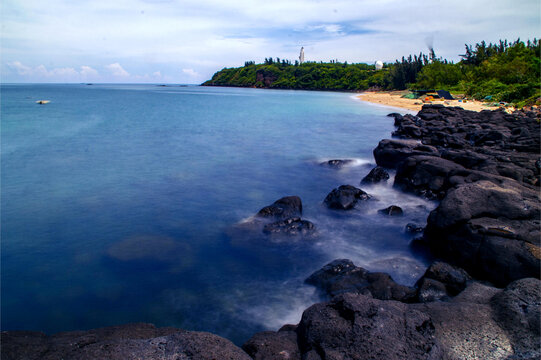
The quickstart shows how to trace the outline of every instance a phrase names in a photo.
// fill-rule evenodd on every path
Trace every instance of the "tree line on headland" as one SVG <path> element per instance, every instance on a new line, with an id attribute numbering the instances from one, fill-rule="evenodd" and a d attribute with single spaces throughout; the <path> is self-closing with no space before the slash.
<path id="1" fill-rule="evenodd" d="M 266 58 L 264 64 L 257 64 L 253 61 L 247 61 L 243 67 L 222 69 L 213 75 L 212 79 L 201 84 L 207 86 L 226 86 L 288 89 L 354 91 L 373 90 L 399 90 L 442 89 L 464 94 L 475 99 L 483 99 L 489 95 L 494 101 L 505 101 L 519 106 L 535 103 L 541 95 L 540 70 L 541 41 L 536 39 L 525 42 L 519 39 L 513 42 L 501 41 L 495 44 L 483 42 L 465 46 L 465 52 L 457 63 L 436 57 L 432 49 L 429 55 L 422 54 L 405 57 L 393 63 L 386 63 L 380 71 L 376 70 L 374 65 L 333 61 L 327 63 L 306 62 L 301 64 L 287 60 Z"/>

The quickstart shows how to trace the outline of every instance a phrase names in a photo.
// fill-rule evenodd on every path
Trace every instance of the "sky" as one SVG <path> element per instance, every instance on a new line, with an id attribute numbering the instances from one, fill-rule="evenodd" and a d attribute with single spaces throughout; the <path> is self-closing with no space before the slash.
<path id="1" fill-rule="evenodd" d="M 515 40 L 519 37 L 524 40 L 541 37 L 541 0 L 471 0 L 467 1 L 365 0 L 115 0 L 1 0 L 0 5 L 0 80 L 4 83 L 34 82 L 153 83 L 171 83 L 198 84 L 208 79 L 221 68 L 242 66 L 247 61 L 263 62 L 266 57 L 297 60 L 301 46 L 305 48 L 305 61 L 339 61 L 372 63 L 376 61 L 393 62 L 405 55 L 428 52 L 428 45 L 432 44 L 437 55 L 457 62 L 464 51 L 464 44 L 474 44 L 481 41 L 496 42 L 502 39 Z"/>

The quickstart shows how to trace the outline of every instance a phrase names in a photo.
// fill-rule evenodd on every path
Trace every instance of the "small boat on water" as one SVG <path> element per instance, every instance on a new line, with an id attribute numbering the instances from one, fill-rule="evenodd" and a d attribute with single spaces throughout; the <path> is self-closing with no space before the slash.
<path id="1" fill-rule="evenodd" d="M 39 100 L 35 102 L 38 104 L 46 104 L 50 102 L 50 100 Z"/>

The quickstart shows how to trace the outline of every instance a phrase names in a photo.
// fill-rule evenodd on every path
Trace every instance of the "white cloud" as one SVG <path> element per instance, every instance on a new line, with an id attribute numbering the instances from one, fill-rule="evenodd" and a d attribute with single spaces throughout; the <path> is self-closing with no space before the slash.
<path id="1" fill-rule="evenodd" d="M 40 64 L 58 64 L 58 68 L 68 69 L 73 64 L 85 64 L 91 69 L 79 68 L 79 77 L 98 76 L 105 81 L 130 81 L 154 72 L 159 67 L 162 82 L 166 76 L 177 76 L 180 69 L 191 69 L 203 80 L 225 66 L 241 66 L 247 59 L 259 62 L 270 56 L 294 60 L 301 46 L 305 47 L 307 59 L 314 61 L 336 59 L 351 62 L 382 60 L 391 61 L 402 56 L 427 50 L 423 39 L 432 34 L 437 55 L 457 60 L 466 43 L 471 44 L 484 40 L 493 42 L 502 39 L 531 38 L 538 36 L 541 10 L 540 0 L 524 0 L 512 2 L 505 0 L 460 1 L 447 3 L 412 0 L 405 2 L 401 0 L 279 0 L 267 1 L 239 0 L 235 1 L 211 0 L 100 0 L 78 3 L 76 7 L 69 0 L 50 0 L 45 8 L 38 0 L 5 0 L 2 4 L 2 25 L 1 40 L 2 64 L 20 77 L 45 73 L 36 67 Z M 61 76 L 75 76 L 70 70 L 64 70 Z M 90 66 L 105 69 L 97 75 Z M 180 76 L 196 78 L 183 71 Z M 130 69 L 131 74 L 122 67 Z"/>
<path id="2" fill-rule="evenodd" d="M 130 75 L 118 62 L 116 63 L 110 64 L 105 66 L 105 68 L 109 70 L 113 76 L 118 77 L 129 77 Z"/>
<path id="3" fill-rule="evenodd" d="M 19 75 L 23 75 L 23 76 L 27 75 L 31 75 L 33 71 L 32 72 L 32 68 L 28 67 L 29 66 L 24 65 L 19 61 L 13 61 L 15 62 L 8 63 L 8 66 L 16 71 Z"/>
<path id="4" fill-rule="evenodd" d="M 187 75 L 191 77 L 197 77 L 200 75 L 197 72 L 190 68 L 186 68 L 188 69 L 182 69 L 182 72 Z"/>
<path id="5" fill-rule="evenodd" d="M 57 75 L 63 77 L 75 77 L 79 76 L 79 73 L 73 68 L 56 68 L 54 69 L 48 73 L 48 76 L 55 76 Z"/>
<path id="6" fill-rule="evenodd" d="M 83 65 L 82 64 L 80 73 L 82 76 L 89 77 L 94 77 L 98 75 L 98 71 L 89 66 Z"/>

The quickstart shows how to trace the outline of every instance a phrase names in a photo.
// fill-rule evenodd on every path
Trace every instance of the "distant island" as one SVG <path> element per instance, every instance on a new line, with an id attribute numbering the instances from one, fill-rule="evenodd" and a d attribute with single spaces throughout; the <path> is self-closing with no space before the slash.
<path id="1" fill-rule="evenodd" d="M 341 91 L 442 89 L 463 94 L 474 99 L 509 102 L 518 107 L 539 103 L 541 95 L 540 68 L 541 41 L 536 39 L 524 42 L 519 39 L 513 42 L 501 41 L 496 44 L 482 42 L 474 45 L 465 45 L 465 53 L 459 56 L 463 59 L 456 63 L 437 57 L 432 49 L 429 55 L 422 54 L 405 57 L 393 63 L 386 63 L 381 70 L 376 70 L 376 66 L 362 63 L 352 64 L 345 62 L 332 61 L 327 63 L 303 62 L 266 58 L 264 64 L 257 64 L 253 61 L 246 61 L 243 67 L 223 69 L 214 74 L 212 78 L 201 85 L 206 86 L 252 87 L 259 88 L 314 90 Z"/>

